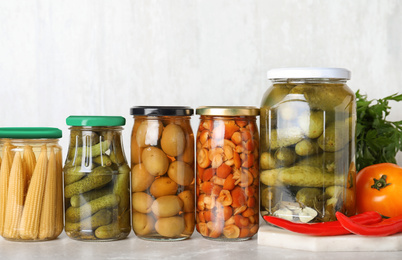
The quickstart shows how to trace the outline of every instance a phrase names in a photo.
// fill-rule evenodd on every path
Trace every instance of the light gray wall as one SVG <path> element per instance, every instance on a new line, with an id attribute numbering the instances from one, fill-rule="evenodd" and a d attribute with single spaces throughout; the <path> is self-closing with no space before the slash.
<path id="1" fill-rule="evenodd" d="M 196 107 L 203 105 L 250 105 L 259 106 L 262 95 L 270 84 L 266 79 L 266 70 L 277 67 L 308 66 L 344 67 L 352 71 L 352 80 L 348 83 L 355 92 L 358 88 L 372 99 L 402 91 L 402 2 L 395 0 L 371 0 L 306 1 L 288 0 L 283 1 L 217 0 L 190 0 L 82 1 L 28 0 L 12 1 L 0 0 L 0 126 L 54 126 L 62 129 L 64 136 L 61 143 L 66 151 L 69 133 L 65 121 L 66 117 L 74 114 L 121 115 L 126 117 L 127 123 L 124 135 L 126 154 L 129 155 L 130 134 L 133 120 L 129 114 L 129 107 L 139 105 L 186 105 Z M 392 104 L 393 110 L 390 120 L 402 119 L 402 104 Z M 199 118 L 195 116 L 192 123 L 195 131 Z"/>

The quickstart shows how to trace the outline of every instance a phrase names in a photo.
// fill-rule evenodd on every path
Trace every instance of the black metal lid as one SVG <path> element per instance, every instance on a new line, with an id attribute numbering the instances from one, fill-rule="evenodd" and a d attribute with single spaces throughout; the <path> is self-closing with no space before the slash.
<path id="1" fill-rule="evenodd" d="M 135 106 L 137 107 L 132 107 L 130 110 L 130 114 L 136 116 L 189 116 L 193 115 L 194 111 L 192 108 L 183 106 Z"/>

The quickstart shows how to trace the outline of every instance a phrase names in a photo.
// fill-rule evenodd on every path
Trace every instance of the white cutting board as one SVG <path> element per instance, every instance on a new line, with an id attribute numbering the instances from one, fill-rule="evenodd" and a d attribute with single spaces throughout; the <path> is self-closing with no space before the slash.
<path id="1" fill-rule="evenodd" d="M 269 226 L 264 223 L 259 229 L 258 234 L 258 244 L 261 245 L 284 248 L 311 251 L 388 251 L 398 251 L 402 250 L 402 233 L 385 237 L 367 237 L 349 234 L 349 235 L 319 237 L 300 234 Z"/>

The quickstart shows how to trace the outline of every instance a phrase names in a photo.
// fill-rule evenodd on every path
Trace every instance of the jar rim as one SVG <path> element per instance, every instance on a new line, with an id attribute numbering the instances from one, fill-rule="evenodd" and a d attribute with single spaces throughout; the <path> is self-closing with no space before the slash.
<path id="1" fill-rule="evenodd" d="M 66 124 L 70 126 L 124 126 L 126 121 L 124 117 L 120 116 L 96 116 L 76 115 L 72 115 L 74 116 L 69 116 L 66 120 Z"/>
<path id="2" fill-rule="evenodd" d="M 287 68 L 276 68 L 272 69 L 267 72 L 267 77 L 269 80 L 284 79 L 316 79 L 320 78 L 327 79 L 339 79 L 350 80 L 351 76 L 351 72 L 344 68 L 315 67 L 291 67 Z"/>
<path id="3" fill-rule="evenodd" d="M 62 137 L 62 130 L 58 129 L 59 128 L 47 127 L 1 127 L 0 130 L 0 138 L 23 139 L 57 139 Z"/>
<path id="4" fill-rule="evenodd" d="M 135 106 L 130 109 L 130 114 L 136 116 L 191 116 L 194 114 L 194 110 L 190 107 L 184 106 Z"/>
<path id="5" fill-rule="evenodd" d="M 258 116 L 260 112 L 260 109 L 256 107 L 250 106 L 201 106 L 196 109 L 196 114 L 201 115 L 225 116 Z"/>

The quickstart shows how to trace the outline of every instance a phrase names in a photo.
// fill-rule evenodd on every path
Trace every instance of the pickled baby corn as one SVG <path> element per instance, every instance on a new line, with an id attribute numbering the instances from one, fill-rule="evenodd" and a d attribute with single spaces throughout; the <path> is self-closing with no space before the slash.
<path id="1" fill-rule="evenodd" d="M 4 145 L 3 150 L 3 159 L 2 164 L 0 170 L 0 235 L 3 235 L 4 227 L 4 222 L 6 207 L 8 191 L 9 180 L 9 176 L 11 168 L 10 150 L 8 146 Z"/>
<path id="2" fill-rule="evenodd" d="M 55 230 L 56 206 L 56 197 L 57 193 L 56 192 L 57 186 L 56 182 L 57 174 L 57 168 L 56 159 L 53 148 L 51 148 L 50 154 L 48 162 L 45 189 L 41 214 L 40 220 L 39 231 L 39 239 L 44 240 L 44 239 L 53 238 Z"/>
<path id="3" fill-rule="evenodd" d="M 45 145 L 43 145 L 35 168 L 27 194 L 21 222 L 20 227 L 20 235 L 22 239 L 37 239 L 39 232 L 40 216 L 42 208 L 42 203 L 44 195 L 45 185 L 47 170 L 47 149 Z"/>
<path id="4" fill-rule="evenodd" d="M 33 173 L 35 168 L 36 162 L 36 157 L 30 145 L 25 145 L 24 147 L 23 158 L 23 162 L 25 171 L 26 181 L 26 188 L 28 188 Z"/>
<path id="5" fill-rule="evenodd" d="M 10 174 L 8 191 L 7 200 L 7 204 L 5 212 L 4 229 L 3 236 L 7 238 L 14 239 L 18 239 L 18 229 L 20 222 L 22 214 L 24 201 L 24 195 L 25 185 L 24 176 L 23 165 L 21 157 L 20 152 L 16 152 L 14 158 Z"/>

